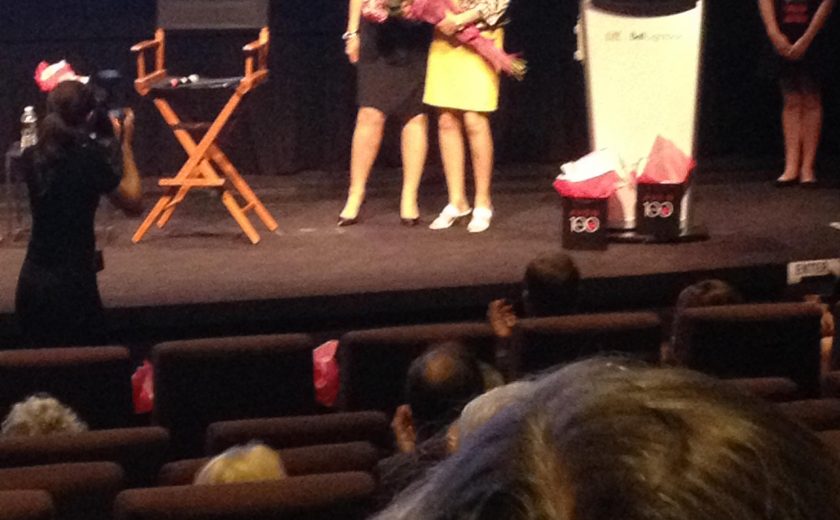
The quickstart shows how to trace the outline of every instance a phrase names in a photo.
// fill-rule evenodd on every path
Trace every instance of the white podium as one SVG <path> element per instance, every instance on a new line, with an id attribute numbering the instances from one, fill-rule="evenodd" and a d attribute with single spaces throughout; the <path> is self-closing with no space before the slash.
<path id="1" fill-rule="evenodd" d="M 579 53 L 585 68 L 591 146 L 593 150 L 609 148 L 617 152 L 628 170 L 647 156 L 658 134 L 669 139 L 687 154 L 693 156 L 695 149 L 704 12 L 703 0 L 581 0 L 579 32 Z M 631 229 L 635 226 L 635 197 L 633 193 L 621 193 L 610 205 L 610 228 Z M 690 191 L 683 199 L 682 217 L 686 228 L 690 228 Z"/>

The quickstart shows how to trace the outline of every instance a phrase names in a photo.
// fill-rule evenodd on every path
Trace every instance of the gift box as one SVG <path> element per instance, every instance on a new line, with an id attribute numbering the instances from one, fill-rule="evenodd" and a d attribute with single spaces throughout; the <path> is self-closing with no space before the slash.
<path id="1" fill-rule="evenodd" d="M 666 240 L 677 239 L 688 225 L 688 200 L 687 193 L 695 161 L 686 155 L 667 139 L 658 136 L 648 157 L 643 170 L 637 179 L 636 230 L 638 234 L 650 236 L 658 240 Z"/>
<path id="2" fill-rule="evenodd" d="M 655 184 L 641 183 L 637 185 L 636 230 L 638 234 L 651 236 L 657 239 L 665 240 L 678 238 L 682 232 L 685 219 L 685 196 L 687 189 L 687 184 Z"/>
<path id="3" fill-rule="evenodd" d="M 562 202 L 563 213 L 562 234 L 562 244 L 565 249 L 574 250 L 606 250 L 608 245 L 607 224 L 608 212 L 608 199 L 570 198 L 563 197 Z"/>
<path id="4" fill-rule="evenodd" d="M 571 163 L 564 164 L 561 168 L 562 172 L 554 182 L 555 189 L 563 197 L 562 202 L 563 209 L 562 238 L 563 247 L 567 249 L 602 250 L 606 248 L 608 243 L 607 226 L 609 215 L 609 199 L 614 193 L 619 182 L 620 162 L 615 154 L 607 150 L 599 150 Z"/>

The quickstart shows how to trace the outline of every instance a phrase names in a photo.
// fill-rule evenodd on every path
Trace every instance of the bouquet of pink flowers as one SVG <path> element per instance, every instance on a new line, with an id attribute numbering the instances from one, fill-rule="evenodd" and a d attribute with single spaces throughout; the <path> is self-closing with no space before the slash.
<path id="1" fill-rule="evenodd" d="M 362 15 L 368 20 L 375 23 L 383 23 L 390 17 L 401 16 L 407 19 L 420 21 L 435 25 L 441 22 L 446 16 L 447 12 L 460 13 L 459 9 L 452 0 L 363 0 Z M 518 80 L 523 79 L 527 69 L 527 63 L 517 55 L 507 53 L 495 46 L 493 41 L 481 35 L 481 31 L 473 24 L 469 24 L 454 35 L 458 41 L 468 46 L 481 56 L 498 72 L 504 72 Z"/>

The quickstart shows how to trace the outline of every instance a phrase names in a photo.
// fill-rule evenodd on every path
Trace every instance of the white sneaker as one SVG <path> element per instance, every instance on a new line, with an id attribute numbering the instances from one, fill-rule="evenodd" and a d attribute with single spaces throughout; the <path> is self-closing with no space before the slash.
<path id="1" fill-rule="evenodd" d="M 429 228 L 433 230 L 440 230 L 450 228 L 456 221 L 469 215 L 472 210 L 468 209 L 462 212 L 449 203 L 441 212 L 435 220 L 430 224 Z"/>
<path id="2" fill-rule="evenodd" d="M 468 231 L 471 233 L 478 233 L 486 231 L 490 226 L 493 215 L 492 209 L 488 208 L 475 208 L 472 214 L 472 218 L 468 225 Z"/>

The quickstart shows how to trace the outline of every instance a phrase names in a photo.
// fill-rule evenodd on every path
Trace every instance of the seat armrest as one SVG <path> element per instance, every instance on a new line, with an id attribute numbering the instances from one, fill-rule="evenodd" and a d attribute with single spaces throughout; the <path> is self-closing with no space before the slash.
<path id="1" fill-rule="evenodd" d="M 257 52 L 264 48 L 267 44 L 267 42 L 260 40 L 254 40 L 243 47 L 243 52 L 248 53 L 252 53 Z"/>
<path id="2" fill-rule="evenodd" d="M 267 77 L 268 61 L 269 35 L 269 29 L 265 27 L 260 30 L 258 39 L 249 43 L 242 48 L 245 55 L 245 80 L 252 84 L 257 84 L 263 81 Z"/>
<path id="3" fill-rule="evenodd" d="M 140 42 L 136 44 L 131 47 L 131 52 L 135 53 L 142 52 L 149 49 L 156 48 L 160 46 L 161 42 L 153 39 L 154 40 L 148 40 Z"/>

